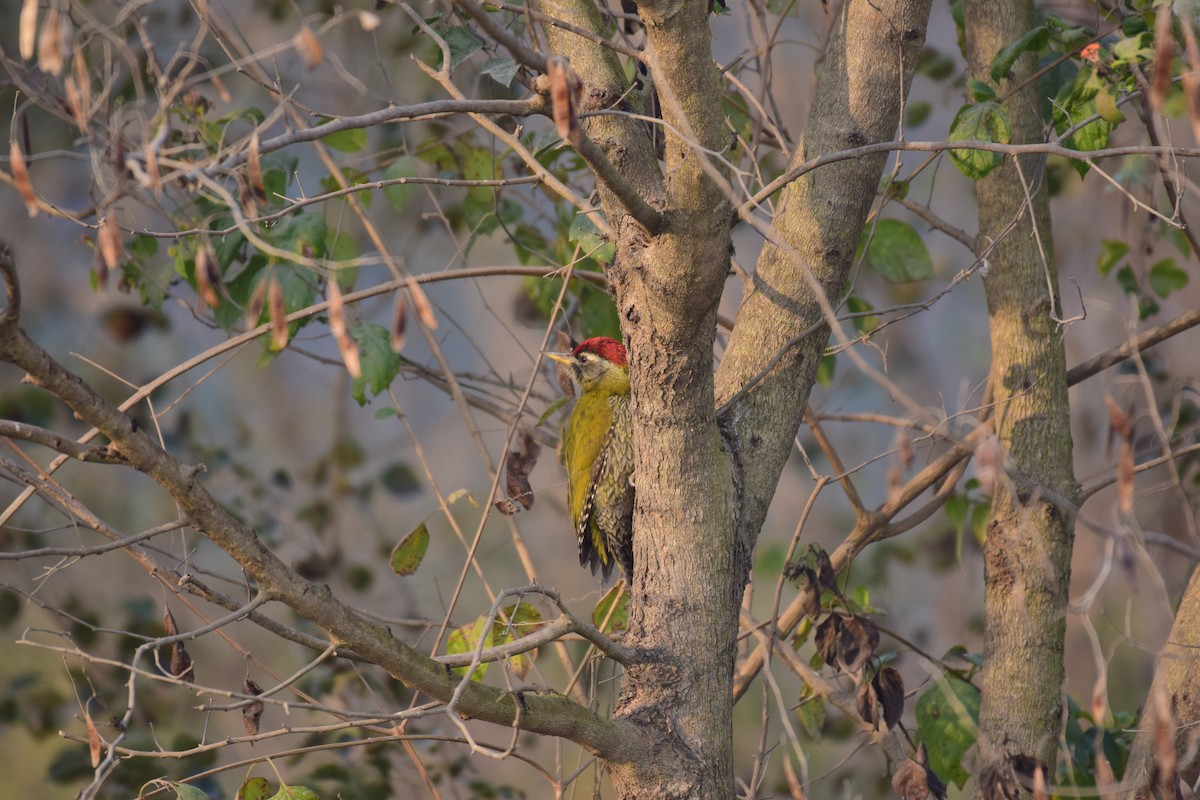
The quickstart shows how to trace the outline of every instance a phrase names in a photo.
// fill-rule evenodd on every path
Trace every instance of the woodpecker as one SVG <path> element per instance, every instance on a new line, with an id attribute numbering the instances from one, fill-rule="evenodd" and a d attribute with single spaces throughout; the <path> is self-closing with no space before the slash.
<path id="1" fill-rule="evenodd" d="M 634 502 L 632 433 L 629 405 L 630 385 L 626 349 L 620 342 L 608 337 L 594 337 L 579 343 L 570 352 L 546 353 L 548 357 L 569 367 L 573 381 L 580 389 L 580 396 L 564 427 L 560 455 L 568 473 L 568 504 L 578 541 L 580 564 L 591 569 L 593 575 L 600 571 L 604 581 L 609 580 L 615 563 L 619 563 L 627 578 L 631 578 L 633 563 L 631 533 Z"/>

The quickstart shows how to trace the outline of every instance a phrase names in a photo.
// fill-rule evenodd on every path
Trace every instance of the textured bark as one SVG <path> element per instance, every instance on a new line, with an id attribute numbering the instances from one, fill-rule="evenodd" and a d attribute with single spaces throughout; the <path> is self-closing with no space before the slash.
<path id="1" fill-rule="evenodd" d="M 1044 180 L 1044 157 L 1022 157 L 1019 169 L 1011 159 L 977 183 L 982 246 L 998 241 L 985 282 L 992 349 L 991 379 L 995 401 L 995 433 L 1016 480 L 998 476 L 985 548 L 985 630 L 976 796 L 991 797 L 996 783 L 1014 786 L 1013 758 L 1026 755 L 1046 765 L 1046 776 L 1053 776 L 1062 712 L 1063 652 L 1074 519 L 1038 495 L 1038 484 L 1072 500 L 1075 496 L 1063 332 L 1051 315 L 1060 306 L 1047 287 L 1057 285 Z M 967 2 L 965 22 L 971 76 L 986 81 L 991 61 L 1000 48 L 1029 30 L 1035 21 L 1032 1 Z M 1035 81 L 1006 99 L 1014 143 L 1041 141 L 1042 120 Z M 1036 66 L 1031 54 L 1020 59 L 996 94 L 1003 96 L 1025 82 Z M 1033 194 L 1030 206 L 1021 175 Z"/>
<path id="2" fill-rule="evenodd" d="M 880 155 L 839 162 L 808 173 L 782 191 L 774 223 L 778 243 L 765 246 L 743 300 L 729 346 L 718 375 L 718 402 L 725 402 L 765 368 L 772 357 L 805 331 L 825 320 L 814 284 L 835 305 L 841 297 L 863 226 L 888 156 Z M 855 0 L 844 4 L 820 72 L 813 105 L 790 168 L 832 152 L 893 139 L 925 36 L 930 0 L 871 2 Z M 741 569 L 749 569 L 749 558 L 804 412 L 830 331 L 823 325 L 802 341 L 791 346 L 777 367 L 734 405 L 728 420 L 743 471 L 744 489 L 738 535 Z"/>
<path id="3" fill-rule="evenodd" d="M 1200 777 L 1200 758 L 1197 754 L 1197 724 L 1200 720 L 1200 571 L 1194 570 L 1182 597 L 1166 643 L 1160 653 L 1153 683 L 1140 720 L 1127 764 L 1123 782 L 1129 796 L 1149 796 L 1149 784 L 1155 764 L 1161 760 L 1155 746 L 1154 698 L 1162 694 L 1168 699 L 1173 718 L 1173 733 L 1177 773 L 1184 784 L 1192 787 Z"/>

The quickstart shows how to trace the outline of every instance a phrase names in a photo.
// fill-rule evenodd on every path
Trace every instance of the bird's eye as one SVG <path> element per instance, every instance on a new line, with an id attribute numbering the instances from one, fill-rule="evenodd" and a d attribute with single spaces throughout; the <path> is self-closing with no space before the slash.
<path id="1" fill-rule="evenodd" d="M 578 358 L 583 363 L 589 362 L 593 358 L 591 354 L 586 352 L 580 354 Z"/>

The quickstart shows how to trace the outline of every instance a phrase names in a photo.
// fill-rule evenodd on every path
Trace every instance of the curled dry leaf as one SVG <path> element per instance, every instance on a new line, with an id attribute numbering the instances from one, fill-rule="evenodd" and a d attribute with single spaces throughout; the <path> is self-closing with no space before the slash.
<path id="1" fill-rule="evenodd" d="M 215 254 L 208 243 L 204 241 L 197 251 L 195 261 L 195 270 L 198 294 L 203 302 L 210 308 L 215 308 L 221 303 L 217 288 L 221 283 L 221 277 Z"/>
<path id="2" fill-rule="evenodd" d="M 410 281 L 408 287 L 411 299 L 418 317 L 422 323 L 428 328 L 432 330 L 438 328 L 438 323 L 426 294 L 421 286 L 415 282 Z"/>
<path id="3" fill-rule="evenodd" d="M 573 70 L 565 57 L 557 56 L 548 58 L 546 72 L 550 84 L 549 89 L 552 105 L 552 115 L 558 134 L 565 140 L 578 147 L 581 137 L 578 113 L 578 101 L 582 86 L 582 82 Z"/>
<path id="4" fill-rule="evenodd" d="M 265 200 L 266 196 L 265 187 L 261 163 L 260 146 L 260 138 L 257 128 L 253 133 L 249 144 L 247 160 L 247 173 L 250 189 L 258 200 Z"/>
<path id="5" fill-rule="evenodd" d="M 255 736 L 259 733 L 260 722 L 265 706 L 259 699 L 243 707 L 242 711 L 244 727 L 248 736 Z M 246 678 L 243 687 L 243 693 L 256 696 L 262 694 L 262 690 L 251 678 Z"/>
<path id="6" fill-rule="evenodd" d="M 515 500 L 526 509 L 530 509 L 535 501 L 528 475 L 536 464 L 541 448 L 526 429 L 521 431 L 521 439 L 517 447 L 510 450 L 506 459 L 506 489 L 510 500 Z"/>
<path id="7" fill-rule="evenodd" d="M 930 794 L 926 768 L 911 759 L 907 759 L 896 771 L 892 778 L 892 787 L 895 793 L 903 800 L 925 800 Z"/>
<path id="8" fill-rule="evenodd" d="M 93 769 L 99 765 L 102 753 L 102 742 L 100 736 L 90 713 L 86 709 L 84 714 L 89 748 L 90 762 Z"/>
<path id="9" fill-rule="evenodd" d="M 115 210 L 110 209 L 105 217 L 100 223 L 98 234 L 98 243 L 100 251 L 106 266 L 110 270 L 114 270 L 119 266 L 122 256 L 122 243 L 121 234 Z"/>
<path id="10" fill-rule="evenodd" d="M 19 19 L 19 50 L 23 60 L 29 60 L 33 58 L 36 51 L 37 29 L 37 21 L 39 0 L 24 0 Z"/>
<path id="11" fill-rule="evenodd" d="M 1160 685 L 1156 685 L 1152 690 L 1154 765 L 1153 764 L 1154 779 L 1153 784 L 1159 787 L 1174 787 L 1177 767 L 1177 756 L 1174 743 L 1175 722 L 1171 708 L 1171 702 L 1166 692 Z"/>
<path id="12" fill-rule="evenodd" d="M 843 619 L 838 639 L 841 660 L 846 671 L 854 672 L 863 666 L 879 643 L 880 637 L 877 626 L 870 619 L 855 616 Z"/>
<path id="13" fill-rule="evenodd" d="M 269 280 L 268 293 L 268 312 L 270 318 L 273 350 L 283 350 L 288 344 L 288 324 L 282 287 L 277 278 L 273 277 Z"/>
<path id="14" fill-rule="evenodd" d="M 397 292 L 395 296 L 391 325 L 391 344 L 393 352 L 399 353 L 403 348 L 405 340 L 405 333 L 407 312 L 403 292 Z"/>
<path id="15" fill-rule="evenodd" d="M 55 75 L 61 75 L 65 62 L 65 54 L 70 51 L 69 41 L 71 37 L 71 23 L 69 18 L 62 10 L 52 6 L 47 12 L 38 41 L 38 66 L 44 72 Z"/>
<path id="16" fill-rule="evenodd" d="M 877 728 L 881 717 L 881 709 L 873 687 L 870 682 L 864 681 L 859 685 L 856 695 L 855 709 L 862 720 L 873 728 Z"/>
<path id="17" fill-rule="evenodd" d="M 327 282 L 327 291 L 329 302 L 329 323 L 341 356 L 349 374 L 356 379 L 362 375 L 360 354 L 358 346 L 347 330 L 343 298 L 336 277 Z"/>
<path id="18" fill-rule="evenodd" d="M 25 204 L 30 217 L 35 217 L 39 209 L 38 202 L 31 183 L 23 152 L 17 140 L 13 138 L 10 142 L 10 166 L 14 181 Z"/>
<path id="19" fill-rule="evenodd" d="M 1164 6 L 1157 15 L 1154 48 L 1154 66 L 1151 84 L 1150 99 L 1151 108 L 1156 111 L 1160 109 L 1170 88 L 1171 80 L 1171 64 L 1174 47 L 1171 22 L 1172 18 L 1169 6 Z"/>
<path id="20" fill-rule="evenodd" d="M 818 653 L 824 662 L 835 668 L 838 664 L 838 640 L 841 634 L 842 618 L 836 614 L 829 614 L 826 619 L 817 625 L 814 642 Z"/>
<path id="21" fill-rule="evenodd" d="M 1188 103 L 1190 118 L 1193 129 L 1194 135 L 1200 135 L 1200 108 L 1197 103 L 1200 99 L 1197 95 L 1197 91 L 1200 86 L 1200 50 L 1191 23 L 1186 15 L 1180 15 L 1179 20 L 1184 39 L 1187 68 L 1181 76 L 1184 93 Z"/>
<path id="22" fill-rule="evenodd" d="M 871 682 L 882 709 L 882 717 L 888 730 L 896 726 L 899 722 L 903 712 L 905 695 L 903 679 L 899 671 L 892 667 L 884 667 L 876 672 Z"/>
<path id="23" fill-rule="evenodd" d="M 318 37 L 304 24 L 297 32 L 293 39 L 293 44 L 307 69 L 312 70 L 319 66 L 325 57 L 323 47 Z"/>
<path id="24" fill-rule="evenodd" d="M 246 316 L 247 326 L 250 330 L 259 326 L 261 317 L 266 301 L 268 286 L 266 282 L 260 282 L 256 287 L 251 296 L 246 309 L 247 313 Z"/>

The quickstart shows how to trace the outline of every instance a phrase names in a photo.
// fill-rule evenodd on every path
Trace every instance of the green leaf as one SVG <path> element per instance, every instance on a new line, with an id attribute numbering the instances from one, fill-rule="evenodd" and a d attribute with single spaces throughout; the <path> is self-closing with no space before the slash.
<path id="1" fill-rule="evenodd" d="M 608 633 L 626 630 L 628 623 L 628 594 L 624 582 L 617 582 L 600 600 L 593 609 L 592 616 L 593 624 L 603 632 Z"/>
<path id="2" fill-rule="evenodd" d="M 990 74 L 993 80 L 997 83 L 1006 78 L 1016 60 L 1025 52 L 1036 52 L 1046 45 L 1049 31 L 1044 23 L 1030 30 L 1014 41 L 1007 44 L 1001 48 L 993 59 L 990 69 Z"/>
<path id="3" fill-rule="evenodd" d="M 381 473 L 380 480 L 385 489 L 394 496 L 403 497 L 411 495 L 420 491 L 421 483 L 417 474 L 411 466 L 403 462 L 394 462 L 386 467 Z"/>
<path id="4" fill-rule="evenodd" d="M 1095 98 L 1095 102 L 1097 111 L 1104 120 L 1115 125 L 1124 121 L 1126 116 L 1119 110 L 1116 97 L 1111 86 L 1104 86 L 1098 92 Z"/>
<path id="5" fill-rule="evenodd" d="M 589 255 L 599 262 L 610 263 L 615 255 L 615 244 L 610 242 L 600 234 L 599 230 L 588 216 L 581 214 L 574 218 L 568 231 L 568 239 L 571 243 L 578 244 L 584 255 Z"/>
<path id="6" fill-rule="evenodd" d="M 447 639 L 447 653 L 453 655 L 473 653 L 477 646 L 480 634 L 486 623 L 486 615 L 482 615 L 475 621 L 462 626 L 451 632 Z M 482 662 L 471 675 L 471 680 L 477 682 L 482 680 L 490 665 Z M 487 637 L 483 645 L 484 649 L 494 645 L 493 626 L 488 626 Z M 460 676 L 466 674 L 467 667 L 456 667 L 453 671 Z"/>
<path id="7" fill-rule="evenodd" d="M 969 504 L 967 499 L 964 495 L 956 494 L 948 498 L 944 507 L 947 518 L 956 531 L 961 532 L 965 523 Z"/>
<path id="8" fill-rule="evenodd" d="M 263 237 L 272 244 L 280 248 L 308 258 L 323 258 L 326 254 L 327 227 L 323 215 L 316 213 L 299 212 L 287 218 L 287 221 L 267 231 L 262 232 Z M 272 261 L 277 257 L 271 256 Z"/>
<path id="9" fill-rule="evenodd" d="M 917 231 L 910 224 L 894 219 L 883 219 L 865 229 L 860 240 L 860 249 L 866 247 L 866 264 L 889 281 L 896 282 L 923 280 L 933 277 L 934 268 L 927 247 Z"/>
<path id="10" fill-rule="evenodd" d="M 381 408 L 375 412 L 374 419 L 383 420 L 399 415 L 395 408 L 390 406 Z"/>
<path id="11" fill-rule="evenodd" d="M 1168 257 L 1153 264 L 1150 268 L 1148 274 L 1148 281 L 1151 289 L 1162 298 L 1166 298 L 1171 292 L 1182 289 L 1188 284 L 1188 273 L 1178 266 L 1174 258 Z"/>
<path id="12" fill-rule="evenodd" d="M 400 364 L 398 355 L 391 349 L 391 333 L 380 325 L 358 322 L 351 326 L 350 332 L 359 349 L 362 374 L 353 381 L 351 389 L 353 398 L 363 407 L 367 402 L 367 394 L 368 388 L 372 396 L 378 395 L 387 389 L 398 373 Z"/>
<path id="13" fill-rule="evenodd" d="M 823 357 L 818 365 L 816 376 L 817 383 L 825 388 L 831 385 L 836 366 L 836 356 L 831 354 Z"/>
<path id="14" fill-rule="evenodd" d="M 169 781 L 169 784 L 176 794 L 176 800 L 210 800 L 208 794 L 202 790 L 194 786 L 187 784 Z"/>
<path id="15" fill-rule="evenodd" d="M 268 800 L 320 800 L 319 796 L 312 790 L 306 787 L 300 786 L 282 786 L 278 792 Z"/>
<path id="16" fill-rule="evenodd" d="M 236 800 L 267 800 L 270 796 L 272 792 L 272 785 L 267 779 L 260 777 L 253 777 L 246 781 L 238 790 L 236 796 Z"/>
<path id="17" fill-rule="evenodd" d="M 321 137 L 321 141 L 328 146 L 344 152 L 358 152 L 364 149 L 367 143 L 367 132 L 365 128 L 349 128 Z"/>
<path id="18" fill-rule="evenodd" d="M 573 399 L 573 395 L 562 395 L 549 405 L 539 418 L 535 426 L 540 426 L 546 422 L 557 410 Z"/>
<path id="19" fill-rule="evenodd" d="M 580 319 L 580 329 L 590 336 L 607 336 L 621 340 L 619 317 L 615 306 L 607 293 L 588 286 L 581 294 Z"/>
<path id="20" fill-rule="evenodd" d="M 482 74 L 489 75 L 498 83 L 506 87 L 510 87 L 520 67 L 512 58 L 494 58 L 485 63 L 481 69 Z"/>
<path id="21" fill-rule="evenodd" d="M 415 184 L 400 183 L 384 186 L 384 193 L 390 204 L 397 213 L 402 213 L 420 190 L 420 186 Z M 384 173 L 383 178 L 387 180 L 397 180 L 419 176 L 421 160 L 411 156 L 402 156 L 392 163 Z"/>
<path id="22" fill-rule="evenodd" d="M 796 710 L 798 720 L 807 734 L 814 739 L 819 739 L 826 720 L 826 708 L 824 699 L 818 696 L 813 696 L 802 699 Z M 805 694 L 809 695 L 811 691 L 806 688 Z"/>
<path id="23" fill-rule="evenodd" d="M 405 536 L 392 550 L 390 558 L 390 565 L 395 574 L 402 576 L 412 575 L 417 570 L 426 554 L 429 545 L 430 537 L 426 524 L 423 522 Z"/>
<path id="24" fill-rule="evenodd" d="M 444 39 L 451 52 L 451 68 L 455 68 L 472 55 L 483 47 L 484 41 L 472 31 L 462 26 L 455 26 L 446 32 Z"/>
<path id="25" fill-rule="evenodd" d="M 978 103 L 997 99 L 994 88 L 989 84 L 980 80 L 969 80 L 967 83 L 967 89 L 968 95 L 972 102 Z"/>
<path id="26" fill-rule="evenodd" d="M 932 108 L 931 102 L 923 101 L 914 101 L 908 103 L 905 108 L 904 119 L 906 127 L 916 127 L 922 124 L 931 116 Z"/>
<path id="27" fill-rule="evenodd" d="M 479 507 L 477 502 L 466 488 L 460 488 L 450 493 L 446 498 L 447 505 L 454 505 L 459 499 L 466 499 L 469 504 L 475 508 Z"/>
<path id="28" fill-rule="evenodd" d="M 1011 141 L 1011 130 L 1008 114 L 1002 107 L 992 101 L 963 106 L 955 117 L 948 137 L 948 141 L 979 141 L 1006 144 Z M 957 149 L 949 151 L 952 161 L 963 174 L 972 179 L 977 180 L 985 176 L 1002 163 L 1004 154 L 989 151 L 972 149 Z"/>
<path id="29" fill-rule="evenodd" d="M 972 512 L 972 531 L 978 545 L 982 547 L 986 541 L 987 533 L 987 526 L 991 516 L 991 503 L 983 503 L 975 506 Z"/>
<path id="30" fill-rule="evenodd" d="M 966 751 L 976 742 L 979 713 L 979 692 L 974 686 L 949 675 L 931 684 L 916 704 L 917 731 L 922 742 L 926 745 L 930 768 L 942 779 L 951 780 L 961 789 L 969 775 L 961 764 Z"/>
<path id="31" fill-rule="evenodd" d="M 1101 240 L 1101 252 L 1097 264 L 1099 272 L 1102 277 L 1107 277 L 1110 272 L 1124 257 L 1130 249 L 1127 243 L 1117 240 Z"/>

